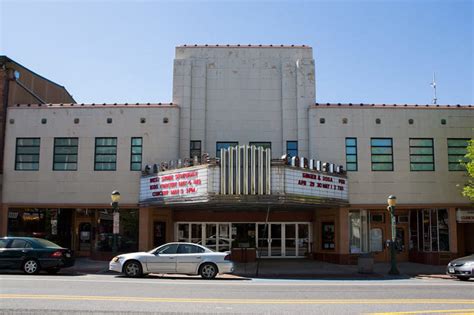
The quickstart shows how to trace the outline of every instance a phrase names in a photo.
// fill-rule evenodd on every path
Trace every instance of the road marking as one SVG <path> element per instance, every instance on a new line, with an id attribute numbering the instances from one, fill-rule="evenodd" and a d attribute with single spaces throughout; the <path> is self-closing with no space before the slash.
<path id="1" fill-rule="evenodd" d="M 81 276 L 82 279 L 71 279 L 70 277 L 52 276 L 22 276 L 0 277 L 2 281 L 32 281 L 73 282 L 86 282 L 107 283 L 117 283 L 138 284 L 145 285 L 149 284 L 154 285 L 168 284 L 177 285 L 181 284 L 192 285 L 230 285 L 269 286 L 371 286 L 385 286 L 394 287 L 401 286 L 405 287 L 427 286 L 431 287 L 440 286 L 453 286 L 460 287 L 465 286 L 472 287 L 472 283 L 467 283 L 455 281 L 449 282 L 444 281 L 436 282 L 432 280 L 377 280 L 357 281 L 353 280 L 349 281 L 338 282 L 334 280 L 277 280 L 255 279 L 243 281 L 237 280 L 202 280 L 200 279 L 190 280 L 183 278 L 176 279 L 160 278 L 128 279 L 123 277 L 119 278 L 114 276 L 99 276 L 93 275 Z M 113 280 L 102 280 L 106 277 Z"/>
<path id="2" fill-rule="evenodd" d="M 351 299 L 262 299 L 231 299 L 209 298 L 168 298 L 146 297 L 108 296 L 58 295 L 45 295 L 23 294 L 0 294 L 0 299 L 18 299 L 23 300 L 27 299 L 38 300 L 61 300 L 84 301 L 104 301 L 127 302 L 141 302 L 164 303 L 196 303 L 219 304 L 380 304 L 457 304 L 474 305 L 474 300 L 454 299 Z"/>
<path id="3" fill-rule="evenodd" d="M 430 310 L 416 311 L 396 312 L 390 312 L 374 313 L 370 313 L 370 315 L 396 315 L 415 314 L 437 314 L 441 313 L 446 314 L 467 315 L 471 315 L 474 314 L 474 309 L 456 309 L 454 310 Z"/>

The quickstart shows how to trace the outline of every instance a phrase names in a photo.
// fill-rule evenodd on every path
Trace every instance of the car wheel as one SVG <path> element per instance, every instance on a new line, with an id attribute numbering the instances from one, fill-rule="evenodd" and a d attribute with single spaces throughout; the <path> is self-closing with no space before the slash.
<path id="1" fill-rule="evenodd" d="M 52 269 L 48 269 L 45 271 L 49 274 L 57 274 L 60 270 L 60 268 L 50 268 Z"/>
<path id="2" fill-rule="evenodd" d="M 124 274 L 128 277 L 141 277 L 143 273 L 141 264 L 137 261 L 129 261 L 124 265 L 123 270 Z"/>
<path id="3" fill-rule="evenodd" d="M 469 277 L 458 276 L 457 278 L 462 281 L 468 281 L 469 279 Z"/>
<path id="4" fill-rule="evenodd" d="M 215 278 L 218 272 L 217 266 L 211 263 L 204 263 L 200 268 L 200 272 L 199 272 L 202 278 L 207 279 L 211 279 Z"/>
<path id="5" fill-rule="evenodd" d="M 27 274 L 35 274 L 39 272 L 40 270 L 40 266 L 38 262 L 34 259 L 29 259 L 24 262 L 22 267 L 23 271 Z"/>

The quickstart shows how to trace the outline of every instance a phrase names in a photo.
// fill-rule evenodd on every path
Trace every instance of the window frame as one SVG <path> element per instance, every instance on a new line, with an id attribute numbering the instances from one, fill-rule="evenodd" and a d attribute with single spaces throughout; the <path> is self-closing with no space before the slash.
<path id="1" fill-rule="evenodd" d="M 116 171 L 117 167 L 117 144 L 118 140 L 117 137 L 96 137 L 95 140 L 94 160 L 94 171 Z M 115 147 L 115 153 L 113 154 L 108 154 L 110 153 L 104 154 L 99 154 L 101 155 L 105 155 L 110 156 L 115 155 L 115 162 L 103 162 L 97 161 L 97 150 L 98 146 L 97 143 L 99 139 L 115 139 L 115 145 L 102 145 L 99 147 Z M 99 163 L 114 163 L 115 165 L 114 169 L 97 169 L 97 164 Z"/>
<path id="2" fill-rule="evenodd" d="M 143 137 L 131 137 L 130 157 L 130 171 L 140 171 L 142 170 L 143 156 Z M 139 154 L 137 153 L 133 153 L 133 148 L 137 148 L 135 147 L 139 147 L 141 148 L 141 152 Z M 133 157 L 135 156 L 140 156 L 140 162 L 137 162 L 133 161 Z M 134 145 L 134 140 L 136 139 L 140 139 L 140 145 Z M 140 165 L 139 169 L 134 169 L 133 166 L 137 164 L 141 164 Z"/>
<path id="3" fill-rule="evenodd" d="M 409 153 L 410 161 L 409 159 L 410 167 L 410 171 L 417 172 L 428 172 L 435 171 L 435 166 L 434 145 L 434 139 L 432 138 L 409 138 Z M 420 157 L 422 156 L 431 156 L 432 158 L 432 162 L 414 162 L 412 161 L 412 157 Z M 412 147 L 413 149 L 422 148 L 431 148 L 432 153 L 430 154 L 422 154 L 418 153 L 414 154 L 412 152 Z M 431 146 L 412 145 L 412 140 L 430 140 L 431 142 Z M 418 165 L 427 165 L 431 164 L 432 165 L 432 169 L 428 170 L 413 169 L 413 164 Z"/>
<path id="4" fill-rule="evenodd" d="M 465 154 L 461 156 L 460 154 L 450 154 L 450 148 L 465 148 L 467 154 L 467 147 L 472 139 L 468 138 L 447 138 L 447 145 L 448 165 L 448 171 L 452 172 L 461 171 L 466 171 L 465 165 L 464 167 L 461 163 L 462 162 L 450 162 L 449 160 L 450 156 L 455 156 L 460 157 L 465 158 Z M 466 146 L 450 146 L 449 142 L 451 141 L 449 140 L 462 140 L 467 142 Z M 451 166 L 457 166 L 457 168 L 452 170 Z"/>
<path id="5" fill-rule="evenodd" d="M 41 138 L 39 137 L 19 137 L 21 138 L 16 138 L 15 159 L 15 163 L 14 170 L 17 171 L 39 171 L 41 142 Z M 30 145 L 26 146 L 26 145 L 21 146 L 21 148 L 38 148 L 38 153 L 32 153 L 26 154 L 22 153 L 18 153 L 19 146 L 18 144 L 20 140 L 38 140 L 38 145 Z M 18 157 L 19 155 L 24 156 L 37 156 L 37 162 L 22 162 L 18 161 Z M 28 169 L 24 169 L 18 168 L 18 163 L 23 163 L 36 164 L 37 168 Z"/>
<path id="6" fill-rule="evenodd" d="M 298 141 L 296 140 L 287 140 L 286 143 L 286 153 L 288 156 L 289 157 L 298 156 Z M 291 144 L 295 144 L 296 149 L 290 149 L 289 146 Z M 297 154 L 293 155 L 289 153 L 291 151 L 296 151 L 296 153 Z"/>
<path id="7" fill-rule="evenodd" d="M 345 143 L 346 163 L 346 171 L 357 172 L 358 170 L 358 147 L 357 138 L 355 137 L 346 137 L 345 139 Z M 355 156 L 355 162 L 348 162 L 347 156 Z M 349 155 L 348 150 L 348 148 L 355 148 L 355 154 L 351 153 Z M 353 140 L 355 141 L 355 145 L 349 145 L 347 144 L 347 140 Z M 351 170 L 349 169 L 348 164 L 353 164 L 355 165 L 355 169 Z"/>
<path id="8" fill-rule="evenodd" d="M 239 144 L 239 142 L 237 141 L 217 141 L 216 144 L 216 155 L 217 157 L 220 153 L 220 150 L 219 145 L 222 144 L 228 144 L 228 146 L 226 148 L 233 146 L 238 146 Z"/>
<path id="9" fill-rule="evenodd" d="M 190 158 L 193 159 L 195 155 L 196 156 L 200 159 L 202 154 L 202 141 L 200 140 L 191 140 L 190 143 Z M 195 148 L 196 143 L 197 144 L 199 144 L 199 149 Z M 196 151 L 199 151 L 199 153 L 198 155 L 192 153 Z"/>
<path id="10" fill-rule="evenodd" d="M 79 143 L 79 138 L 77 137 L 55 137 L 53 141 L 53 168 L 52 166 L 53 171 L 77 171 L 78 167 L 78 163 Z M 56 158 L 57 154 L 59 156 L 71 156 L 75 155 L 76 157 L 76 162 L 56 162 Z M 56 151 L 58 147 L 68 147 L 66 148 L 76 147 L 76 153 L 74 154 L 69 154 L 57 153 Z M 59 140 L 63 140 L 65 139 L 73 139 L 77 140 L 77 144 L 75 146 L 71 145 L 56 145 L 56 141 Z M 75 164 L 75 169 L 56 169 L 56 164 Z"/>
<path id="11" fill-rule="evenodd" d="M 394 171 L 394 164 L 393 143 L 393 138 L 385 137 L 383 138 L 370 138 L 371 154 L 371 171 L 374 171 L 379 172 L 377 171 L 387 172 Z M 391 158 L 391 162 L 374 162 L 373 160 L 374 156 L 390 156 Z M 390 148 L 390 154 L 382 153 L 373 154 L 373 149 L 375 148 Z M 390 140 L 390 146 L 376 145 L 372 144 L 374 140 Z M 391 165 L 391 169 L 374 169 L 375 164 L 376 165 L 381 165 L 384 164 L 389 164 Z"/>

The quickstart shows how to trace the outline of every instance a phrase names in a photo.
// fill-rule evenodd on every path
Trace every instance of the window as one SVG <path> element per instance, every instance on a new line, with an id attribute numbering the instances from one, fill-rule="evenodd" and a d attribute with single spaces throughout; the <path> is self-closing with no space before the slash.
<path id="1" fill-rule="evenodd" d="M 0 239 L 0 249 L 6 248 L 9 240 L 7 239 Z"/>
<path id="2" fill-rule="evenodd" d="M 28 242 L 24 240 L 20 239 L 14 239 L 10 245 L 10 248 L 31 248 L 31 244 Z"/>
<path id="3" fill-rule="evenodd" d="M 222 149 L 226 149 L 232 146 L 238 146 L 238 142 L 216 142 L 216 156 L 220 155 L 220 150 Z"/>
<path id="4" fill-rule="evenodd" d="M 132 137 L 131 140 L 131 157 L 130 170 L 133 171 L 140 171 L 142 167 L 142 138 L 140 137 Z"/>
<path id="5" fill-rule="evenodd" d="M 426 252 L 436 252 L 449 251 L 449 232 L 448 211 L 445 209 L 425 209 L 421 210 L 410 210 L 410 249 Z"/>
<path id="6" fill-rule="evenodd" d="M 176 254 L 177 252 L 178 244 L 169 244 L 171 245 L 166 245 L 160 248 L 156 253 L 157 254 Z"/>
<path id="7" fill-rule="evenodd" d="M 265 149 L 267 149 L 267 148 L 271 149 L 271 142 L 249 142 L 250 147 L 251 146 L 262 147 Z"/>
<path id="8" fill-rule="evenodd" d="M 34 171 L 39 169 L 40 140 L 40 138 L 17 138 L 16 143 L 15 169 L 16 170 Z"/>
<path id="9" fill-rule="evenodd" d="M 203 253 L 205 250 L 202 248 L 194 245 L 188 244 L 180 244 L 177 252 L 179 254 L 188 254 L 199 253 Z"/>
<path id="10" fill-rule="evenodd" d="M 193 157 L 197 156 L 199 160 L 201 156 L 201 141 L 199 140 L 192 140 L 194 141 L 190 141 L 190 158 L 195 158 Z"/>
<path id="11" fill-rule="evenodd" d="M 393 171 L 393 149 L 392 138 L 371 138 L 371 153 L 372 171 Z"/>
<path id="12" fill-rule="evenodd" d="M 54 149 L 53 166 L 53 170 L 58 171 L 77 171 L 78 153 L 78 138 L 54 138 Z"/>
<path id="13" fill-rule="evenodd" d="M 359 210 L 355 211 L 349 211 L 349 227 L 350 253 L 361 253 L 368 252 L 368 229 L 367 210 Z"/>
<path id="14" fill-rule="evenodd" d="M 434 171 L 434 158 L 433 139 L 427 138 L 423 139 L 419 139 L 409 138 L 410 152 L 410 171 Z"/>
<path id="15" fill-rule="evenodd" d="M 95 138 L 95 162 L 94 171 L 116 171 L 116 162 L 117 142 L 117 138 Z"/>
<path id="16" fill-rule="evenodd" d="M 467 149 L 468 143 L 470 139 L 447 139 L 448 151 L 448 167 L 449 171 L 465 171 L 465 166 L 460 163 L 462 162 L 467 162 L 467 158 L 464 157 L 467 153 Z"/>
<path id="17" fill-rule="evenodd" d="M 298 142 L 296 141 L 287 141 L 287 145 L 286 152 L 289 157 L 297 156 L 298 154 Z"/>
<path id="18" fill-rule="evenodd" d="M 357 154 L 357 138 L 347 138 L 345 139 L 346 147 L 346 170 L 349 171 L 357 171 L 358 169 Z"/>

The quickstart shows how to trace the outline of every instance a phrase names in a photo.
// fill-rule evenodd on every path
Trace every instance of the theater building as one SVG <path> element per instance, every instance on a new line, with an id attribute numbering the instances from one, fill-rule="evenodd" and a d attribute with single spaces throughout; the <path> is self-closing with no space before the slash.
<path id="1" fill-rule="evenodd" d="M 305 46 L 184 46 L 176 47 L 173 76 L 173 99 L 171 103 L 145 104 L 22 104 L 8 108 L 6 129 L 1 234 L 44 236 L 72 248 L 80 255 L 104 258 L 111 257 L 115 238 L 120 252 L 146 250 L 168 241 L 187 241 L 200 243 L 219 251 L 232 250 L 235 260 L 248 261 L 256 258 L 311 258 L 343 264 L 355 263 L 359 254 L 371 252 L 377 261 L 387 261 L 390 256 L 384 242 L 392 237 L 386 202 L 388 195 L 397 195 L 397 238 L 400 245 L 398 260 L 442 264 L 453 258 L 474 252 L 474 207 L 460 192 L 468 177 L 459 161 L 463 159 L 468 141 L 473 138 L 474 116 L 472 106 L 442 105 L 328 104 L 316 103 L 315 69 L 312 48 Z M 114 189 L 121 193 L 119 216 L 113 214 L 109 196 Z"/>

